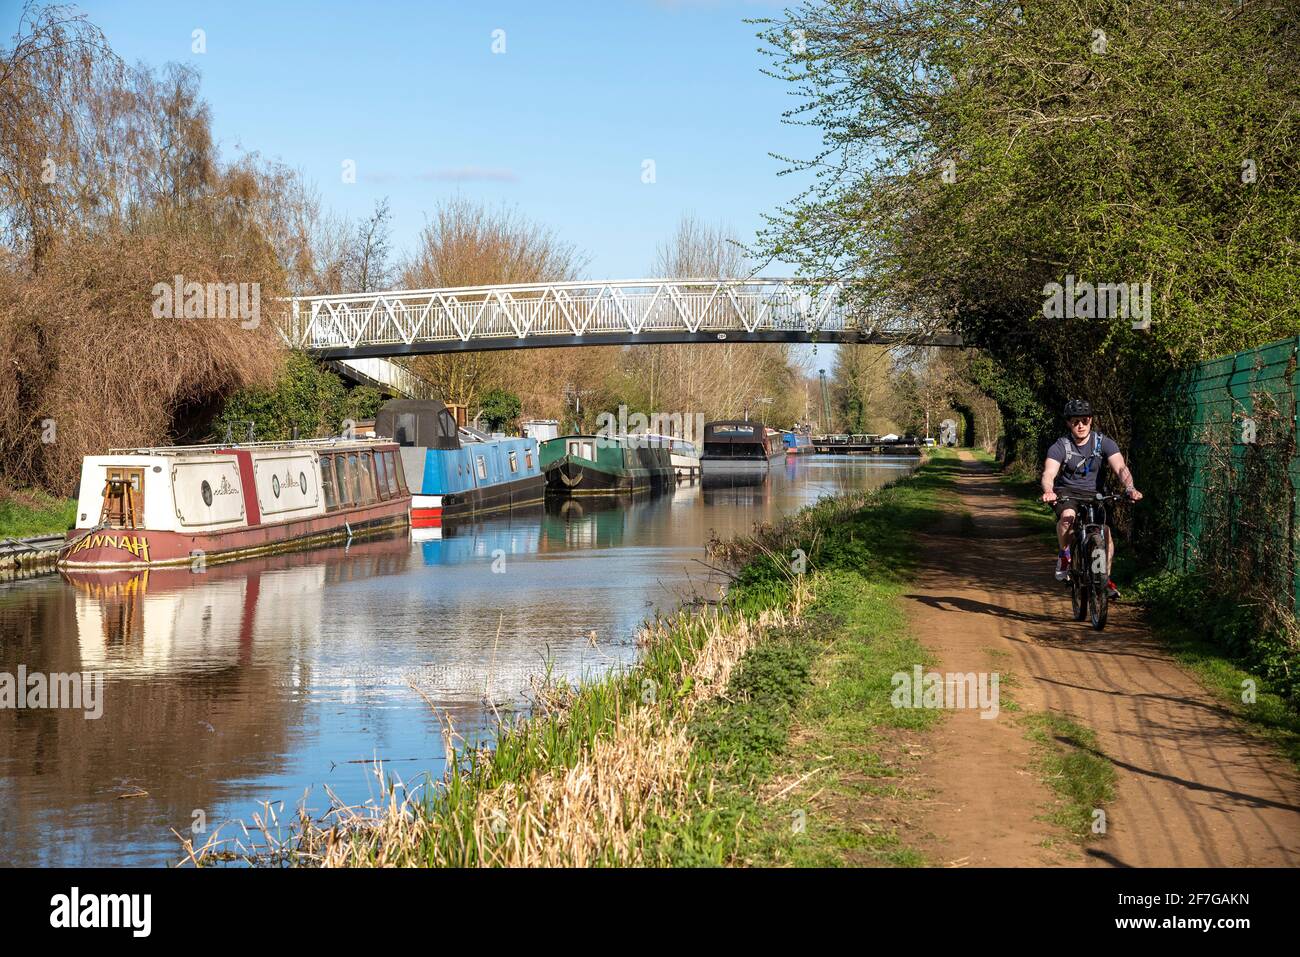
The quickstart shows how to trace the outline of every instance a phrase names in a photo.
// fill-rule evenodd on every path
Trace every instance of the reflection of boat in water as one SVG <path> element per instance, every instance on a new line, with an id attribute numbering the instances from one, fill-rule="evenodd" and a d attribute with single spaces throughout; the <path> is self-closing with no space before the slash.
<path id="1" fill-rule="evenodd" d="M 616 497 L 587 497 L 580 499 L 547 499 L 542 528 L 541 551 L 575 548 L 601 548 L 621 545 L 626 540 L 634 540 L 641 522 L 660 508 L 671 508 L 672 498 L 666 495 L 644 492 Z"/>
<path id="2" fill-rule="evenodd" d="M 702 482 L 702 476 L 699 478 L 680 482 L 671 494 L 671 502 L 674 507 L 690 506 L 698 501 Z"/>
<path id="3" fill-rule="evenodd" d="M 305 638 L 313 636 L 326 585 L 399 572 L 409 563 L 409 548 L 405 534 L 337 546 L 252 558 L 236 564 L 218 564 L 198 570 L 174 567 L 96 571 L 64 569 L 61 576 L 74 587 L 78 638 L 82 669 L 110 671 L 118 669 L 150 673 L 206 671 L 247 663 L 252 652 L 254 633 L 283 633 L 290 619 Z M 287 620 L 283 609 L 293 606 L 293 617 Z"/>
<path id="4" fill-rule="evenodd" d="M 724 468 L 716 465 L 704 473 L 701 484 L 703 500 L 708 505 L 729 503 L 749 505 L 766 501 L 771 488 L 770 476 L 767 469 L 759 470 L 742 466 L 738 468 Z"/>
<path id="5" fill-rule="evenodd" d="M 412 540 L 417 543 L 419 554 L 426 565 L 452 565 L 491 559 L 503 555 L 507 557 L 538 552 L 541 533 L 542 504 L 538 503 L 524 508 L 511 510 L 509 514 L 478 520 L 464 520 L 447 524 L 440 528 L 412 529 Z"/>
<path id="6" fill-rule="evenodd" d="M 546 476 L 548 495 L 582 496 L 597 495 L 620 495 L 669 487 L 676 479 L 670 449 L 640 436 L 570 435 L 546 441 L 541 448 L 542 468 Z"/>
<path id="7" fill-rule="evenodd" d="M 86 457 L 82 465 L 76 523 L 60 565 L 83 568 L 135 568 L 190 564 L 197 552 L 206 564 L 307 545 L 408 524 L 409 497 L 396 445 L 388 441 L 319 439 L 302 441 L 111 450 L 108 455 Z"/>
<path id="8" fill-rule="evenodd" d="M 542 501 L 545 490 L 537 441 L 531 438 L 495 438 L 458 426 L 454 416 L 440 400 L 398 400 L 385 403 L 376 419 L 376 432 L 393 437 L 399 445 L 412 490 L 411 523 L 414 528 L 437 528 L 450 519 L 494 513 Z"/>

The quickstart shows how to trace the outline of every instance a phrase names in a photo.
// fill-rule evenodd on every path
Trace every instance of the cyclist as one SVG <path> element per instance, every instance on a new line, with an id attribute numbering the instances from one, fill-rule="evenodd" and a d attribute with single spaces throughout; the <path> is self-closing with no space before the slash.
<path id="1" fill-rule="evenodd" d="M 1128 498 L 1136 503 L 1143 496 L 1135 487 L 1132 476 L 1117 445 L 1113 440 L 1092 428 L 1093 412 L 1087 400 L 1073 399 L 1065 403 L 1064 414 L 1070 434 L 1058 438 L 1048 450 L 1041 479 L 1042 501 L 1052 505 L 1057 517 L 1057 532 L 1060 549 L 1055 567 L 1055 579 L 1065 581 L 1069 579 L 1071 537 L 1076 511 L 1068 501 L 1059 501 L 1061 497 L 1090 498 L 1102 488 L 1104 472 L 1103 463 L 1108 464 L 1123 486 Z M 1106 567 L 1111 568 L 1114 552 L 1113 535 L 1107 534 L 1108 559 Z M 1119 590 L 1108 577 L 1108 592 L 1111 599 L 1119 599 Z"/>

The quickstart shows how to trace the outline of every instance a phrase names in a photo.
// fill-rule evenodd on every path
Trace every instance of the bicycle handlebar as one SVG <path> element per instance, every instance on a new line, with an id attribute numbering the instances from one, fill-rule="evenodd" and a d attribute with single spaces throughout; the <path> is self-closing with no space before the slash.
<path id="1" fill-rule="evenodd" d="M 1089 498 L 1067 495 L 1058 495 L 1054 502 L 1041 502 L 1048 507 L 1061 502 L 1074 502 L 1082 504 L 1112 501 L 1121 501 L 1133 502 L 1126 493 L 1111 493 L 1099 494 Z"/>

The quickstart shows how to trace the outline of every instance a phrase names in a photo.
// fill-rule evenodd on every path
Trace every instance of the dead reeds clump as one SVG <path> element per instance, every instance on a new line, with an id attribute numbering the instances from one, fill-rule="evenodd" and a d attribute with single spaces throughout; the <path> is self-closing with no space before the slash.
<path id="1" fill-rule="evenodd" d="M 178 222 L 156 230 L 118 230 L 61 240 L 47 248 L 39 274 L 0 267 L 0 354 L 6 367 L 0 377 L 0 485 L 39 487 L 68 495 L 74 488 L 82 457 L 116 447 L 161 444 L 176 438 L 191 420 L 202 419 L 238 388 L 270 383 L 284 356 L 270 313 L 279 283 L 274 263 L 243 237 L 223 233 L 219 221 Z M 238 318 L 154 318 L 155 284 L 172 283 L 178 274 L 187 282 L 258 283 L 262 320 L 254 327 Z"/>
<path id="2" fill-rule="evenodd" d="M 639 666 L 564 696 L 565 711 L 544 710 L 517 725 L 501 729 L 496 748 L 450 755 L 447 778 L 401 800 L 391 782 L 383 800 L 352 808 L 337 804 L 317 821 L 301 815 L 287 842 L 273 838 L 233 856 L 256 863 L 292 863 L 308 866 L 634 866 L 648 864 L 644 837 L 651 822 L 669 820 L 691 808 L 711 788 L 714 769 L 699 767 L 688 730 L 697 708 L 723 694 L 735 668 L 750 648 L 797 618 L 809 597 L 807 581 L 799 580 L 788 605 L 752 616 L 712 609 L 651 624 L 641 638 L 643 657 Z M 186 845 L 187 860 L 198 865 L 231 857 L 215 839 L 198 851 Z"/>

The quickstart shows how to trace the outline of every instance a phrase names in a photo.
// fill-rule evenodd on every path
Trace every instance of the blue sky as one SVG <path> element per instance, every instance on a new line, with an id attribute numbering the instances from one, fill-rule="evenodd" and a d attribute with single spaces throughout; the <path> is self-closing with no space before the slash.
<path id="1" fill-rule="evenodd" d="M 223 151 L 254 150 L 302 170 L 330 208 L 358 217 L 387 195 L 394 210 L 393 239 L 399 254 L 412 248 L 427 213 L 442 198 L 456 194 L 517 207 L 527 217 L 548 224 L 590 258 L 589 278 L 629 278 L 648 275 L 656 249 L 684 212 L 731 225 L 741 238 L 750 238 L 766 213 L 796 194 L 801 184 L 795 176 L 777 177 L 782 166 L 769 152 L 811 157 L 819 145 L 815 131 L 781 123 L 781 112 L 795 104 L 786 84 L 759 73 L 769 62 L 747 17 L 780 15 L 780 3 L 734 0 L 613 0 L 607 2 L 413 3 L 87 2 L 79 4 L 125 59 L 159 65 L 171 60 L 198 65 Z M 357 183 L 342 183 L 342 162 L 356 161 Z M 191 52 L 193 30 L 205 31 L 206 53 Z M 654 161 L 655 183 L 641 182 L 645 159 Z M 504 31 L 505 53 L 492 52 L 496 30 Z"/>

